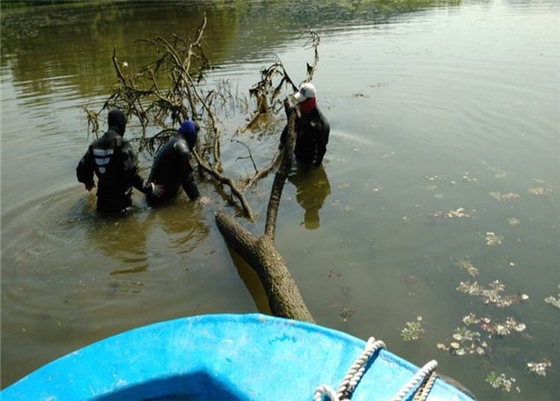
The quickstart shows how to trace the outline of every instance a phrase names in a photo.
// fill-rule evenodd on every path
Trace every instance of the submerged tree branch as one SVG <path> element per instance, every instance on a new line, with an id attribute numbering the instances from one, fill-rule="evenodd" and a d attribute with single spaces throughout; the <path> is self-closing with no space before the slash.
<path id="1" fill-rule="evenodd" d="M 231 248 L 244 258 L 258 275 L 268 297 L 270 309 L 274 315 L 306 321 L 314 321 L 296 284 L 274 244 L 280 201 L 286 179 L 291 168 L 295 138 L 295 110 L 290 107 L 288 100 L 280 100 L 286 90 L 294 92 L 298 89 L 279 60 L 261 71 L 261 79 L 249 92 L 256 102 L 256 109 L 244 127 L 229 134 L 237 135 L 249 130 L 268 130 L 273 117 L 284 107 L 288 121 L 286 141 L 278 150 L 268 166 L 259 169 L 248 146 L 255 173 L 237 183 L 223 172 L 221 157 L 222 124 L 217 107 L 235 99 L 231 91 L 208 89 L 200 83 L 210 66 L 202 47 L 203 36 L 207 21 L 205 15 L 192 42 L 188 43 L 175 34 L 170 41 L 160 37 L 141 41 L 155 47 L 158 56 L 155 61 L 142 68 L 138 73 L 132 73 L 125 62 L 119 62 L 114 47 L 112 59 L 117 78 L 118 86 L 104 104 L 102 109 L 116 107 L 123 109 L 127 115 L 136 117 L 143 128 L 140 149 L 151 153 L 171 135 L 176 134 L 176 128 L 184 119 L 191 118 L 205 129 L 200 132 L 197 147 L 192 152 L 201 172 L 207 174 L 220 185 L 218 191 L 223 197 L 221 185 L 230 188 L 233 203 L 238 204 L 245 217 L 252 221 L 254 216 L 243 192 L 264 177 L 276 170 L 271 189 L 263 235 L 258 239 L 231 217 L 222 212 L 216 213 L 216 222 L 224 238 Z M 307 65 L 307 81 L 311 80 L 318 61 L 318 35 L 311 31 L 315 54 L 313 66 Z M 88 121 L 96 131 L 98 114 L 85 109 L 88 116 Z M 161 128 L 159 134 L 146 138 L 147 126 Z"/>

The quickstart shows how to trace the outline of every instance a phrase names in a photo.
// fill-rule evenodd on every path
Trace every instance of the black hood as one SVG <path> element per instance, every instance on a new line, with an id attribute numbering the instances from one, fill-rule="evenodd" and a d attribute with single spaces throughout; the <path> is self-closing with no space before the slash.
<path id="1" fill-rule="evenodd" d="M 117 109 L 114 109 L 109 112 L 108 118 L 108 122 L 109 128 L 114 130 L 122 136 L 124 135 L 126 127 L 126 117 L 122 111 Z"/>

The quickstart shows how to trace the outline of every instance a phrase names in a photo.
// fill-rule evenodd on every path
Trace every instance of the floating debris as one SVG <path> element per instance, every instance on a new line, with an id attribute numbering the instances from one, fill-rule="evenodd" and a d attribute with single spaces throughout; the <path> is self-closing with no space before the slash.
<path id="1" fill-rule="evenodd" d="M 474 266 L 468 257 L 460 260 L 455 264 L 459 267 L 466 270 L 471 276 L 476 277 L 479 273 L 478 269 Z"/>
<path id="2" fill-rule="evenodd" d="M 382 187 L 381 186 L 377 186 L 372 189 L 374 193 L 380 193 L 382 189 Z"/>
<path id="3" fill-rule="evenodd" d="M 516 379 L 512 377 L 508 378 L 503 373 L 499 374 L 493 371 L 488 374 L 486 378 L 486 382 L 490 384 L 494 388 L 499 389 L 506 392 L 511 392 L 513 388 L 516 392 L 520 393 L 521 391 L 519 387 L 515 386 Z"/>
<path id="4" fill-rule="evenodd" d="M 546 360 L 543 361 L 539 362 L 531 362 L 527 363 L 527 367 L 530 372 L 535 373 L 540 376 L 546 376 L 546 369 L 552 365 L 550 361 Z"/>
<path id="5" fill-rule="evenodd" d="M 491 354 L 491 348 L 482 333 L 486 332 L 489 339 L 500 339 L 515 332 L 520 333 L 526 329 L 526 325 L 517 321 L 513 318 L 509 317 L 503 322 L 496 321 L 487 316 L 479 317 L 472 312 L 462 318 L 465 327 L 456 328 L 452 336 L 452 340 L 448 345 L 444 343 L 438 343 L 436 347 L 440 350 L 449 352 L 453 355 L 461 356 L 468 355 L 476 355 L 481 356 Z"/>
<path id="6" fill-rule="evenodd" d="M 489 352 L 489 345 L 482 337 L 480 332 L 474 331 L 466 327 L 456 328 L 452 337 L 454 341 L 450 342 L 448 346 L 444 343 L 438 343 L 437 348 L 443 351 L 447 351 L 454 355 L 460 356 L 477 354 L 478 355 L 483 355 Z"/>
<path id="7" fill-rule="evenodd" d="M 552 296 L 547 297 L 543 300 L 547 303 L 555 307 L 560 309 L 560 294 L 558 294 L 558 298 L 556 298 Z M 559 287 L 560 289 L 560 284 Z"/>
<path id="8" fill-rule="evenodd" d="M 485 331 L 488 332 L 491 337 L 495 337 L 502 338 L 509 335 L 513 332 L 522 332 L 526 329 L 526 325 L 523 323 L 517 322 L 514 318 L 508 317 L 504 323 L 497 322 L 493 321 L 489 318 L 484 318 L 480 320 L 483 322 L 480 327 Z"/>
<path id="9" fill-rule="evenodd" d="M 329 270 L 328 275 L 327 273 L 327 278 L 330 278 L 335 277 L 341 279 L 342 277 L 342 273 L 333 271 L 334 270 Z"/>
<path id="10" fill-rule="evenodd" d="M 345 307 L 338 315 L 339 319 L 343 322 L 346 322 L 353 316 L 354 312 L 351 308 Z"/>
<path id="11" fill-rule="evenodd" d="M 516 226 L 520 224 L 520 220 L 516 218 L 510 218 L 509 217 L 508 222 L 511 226 Z"/>
<path id="12" fill-rule="evenodd" d="M 490 192 L 490 196 L 499 201 L 507 201 L 516 200 L 522 197 L 518 194 L 509 192 L 511 193 L 501 194 L 503 193 L 492 191 L 494 192 Z"/>
<path id="13" fill-rule="evenodd" d="M 467 172 L 465 172 L 462 178 L 463 180 L 463 181 L 471 183 L 476 182 L 478 182 L 478 179 L 476 178 L 470 177 L 469 173 Z"/>
<path id="14" fill-rule="evenodd" d="M 425 181 L 434 182 L 442 182 L 443 179 L 439 176 L 435 175 L 436 176 L 428 176 L 426 175 L 422 177 Z"/>
<path id="15" fill-rule="evenodd" d="M 527 191 L 531 194 L 538 196 L 545 196 L 552 193 L 552 190 L 542 186 L 533 186 Z"/>
<path id="16" fill-rule="evenodd" d="M 401 330 L 401 336 L 404 341 L 415 341 L 421 339 L 424 332 L 424 330 L 421 325 L 422 317 L 418 315 L 416 321 L 411 322 L 407 322 L 405 328 Z"/>
<path id="17" fill-rule="evenodd" d="M 426 183 L 426 189 L 433 192 L 441 190 L 444 185 L 443 179 L 440 177 L 436 175 L 437 176 L 424 176 L 423 179 Z M 443 197 L 441 193 L 436 195 Z"/>
<path id="18" fill-rule="evenodd" d="M 504 170 L 497 167 L 490 166 L 486 163 L 483 163 L 488 169 L 489 170 L 495 174 L 493 175 L 497 178 L 504 178 L 506 177 L 508 173 Z"/>
<path id="19" fill-rule="evenodd" d="M 529 300 L 529 295 L 520 293 L 506 296 L 501 296 L 499 293 L 505 290 L 505 286 L 496 279 L 494 282 L 490 283 L 489 288 L 485 288 L 476 282 L 473 283 L 469 282 L 461 282 L 457 290 L 463 293 L 474 296 L 480 296 L 484 298 L 483 302 L 486 304 L 493 304 L 500 308 L 508 307 L 514 304 L 520 303 Z"/>
<path id="20" fill-rule="evenodd" d="M 486 237 L 485 235 L 486 243 L 489 246 L 501 245 L 503 238 L 504 237 L 493 232 L 486 232 Z"/>
<path id="21" fill-rule="evenodd" d="M 451 218 L 455 219 L 460 218 L 470 218 L 471 214 L 467 213 L 463 207 L 459 207 L 458 209 L 446 211 L 440 211 L 431 213 L 430 216 L 433 217 Z"/>
<path id="22" fill-rule="evenodd" d="M 544 196 L 547 192 L 548 191 L 546 188 L 542 187 L 533 187 L 528 190 L 528 192 L 531 194 L 538 196 Z"/>

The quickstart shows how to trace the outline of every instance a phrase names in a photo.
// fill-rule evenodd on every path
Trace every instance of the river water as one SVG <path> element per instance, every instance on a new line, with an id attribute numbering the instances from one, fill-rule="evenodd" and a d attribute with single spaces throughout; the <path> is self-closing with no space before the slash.
<path id="1" fill-rule="evenodd" d="M 313 60 L 306 29 L 313 29 L 321 36 L 319 65 L 314 77 L 320 106 L 332 125 L 324 167 L 306 176 L 294 172 L 285 186 L 275 240 L 318 323 L 366 339 L 370 336 L 385 340 L 389 350 L 419 365 L 436 358 L 440 371 L 462 382 L 481 399 L 557 400 L 560 393 L 559 341 L 560 311 L 554 304 L 560 294 L 560 4 L 554 0 L 296 2 L 278 1 L 261 2 L 170 2 L 108 5 L 93 7 L 42 7 L 2 13 L 1 102 L 1 229 L 2 387 L 8 385 L 47 362 L 104 337 L 156 321 L 200 314 L 267 311 L 254 274 L 229 252 L 213 221 L 217 209 L 233 213 L 210 180 L 199 183 L 202 194 L 214 199 L 210 206 L 193 205 L 183 193 L 172 205 L 150 211 L 139 194 L 135 198 L 136 213 L 124 219 L 100 219 L 94 214 L 95 200 L 75 179 L 75 166 L 92 139 L 83 107 L 99 110 L 117 81 L 111 63 L 112 48 L 133 69 L 154 58 L 151 50 L 136 44 L 136 40 L 176 34 L 191 39 L 205 12 L 208 18 L 203 44 L 217 69 L 208 82 L 227 82 L 244 97 L 260 77 L 259 70 L 279 58 L 295 81 L 305 79 L 305 63 Z M 252 173 L 245 146 L 224 143 L 224 170 L 235 178 Z M 274 154 L 279 132 L 257 132 L 242 138 L 262 166 Z M 246 194 L 258 218 L 248 229 L 261 235 L 272 176 Z M 466 327 L 481 336 L 472 355 L 458 330 Z M 408 341 L 414 333 L 404 330 L 417 322 L 423 330 L 420 340 Z M 522 331 L 496 332 L 510 317 Z M 142 175 L 147 176 L 152 156 L 141 153 Z M 486 320 L 468 325 L 463 318 L 471 313 Z M 546 375 L 539 375 L 527 365 L 542 362 Z M 493 388 L 487 379 L 502 375 L 506 379 Z M 238 128 L 229 122 L 223 128 L 226 137 Z M 469 285 L 471 295 L 459 290 Z"/>

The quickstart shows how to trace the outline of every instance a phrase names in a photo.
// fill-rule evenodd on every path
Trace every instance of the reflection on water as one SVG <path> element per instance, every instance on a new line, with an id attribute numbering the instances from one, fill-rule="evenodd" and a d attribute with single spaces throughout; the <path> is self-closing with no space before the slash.
<path id="1" fill-rule="evenodd" d="M 323 166 L 312 169 L 303 168 L 296 165 L 295 170 L 290 173 L 287 180 L 292 183 L 296 188 L 296 198 L 298 203 L 304 210 L 304 219 L 303 223 L 307 229 L 312 230 L 316 229 L 320 227 L 320 219 L 319 212 L 328 196 L 330 195 L 331 189 L 327 175 Z"/>
<path id="2" fill-rule="evenodd" d="M 311 55 L 300 34 L 303 28 L 316 28 L 321 36 L 320 61 L 314 79 L 332 128 L 324 169 L 290 174 L 281 204 L 276 242 L 317 322 L 365 338 L 373 335 L 384 340 L 391 350 L 419 365 L 435 357 L 444 373 L 460 380 L 481 399 L 552 400 L 560 393 L 558 367 L 558 309 L 543 300 L 558 296 L 560 203 L 559 120 L 560 5 L 555 1 L 476 0 L 465 2 L 419 1 L 391 2 L 377 0 L 358 2 L 182 2 L 118 4 L 100 8 L 44 8 L 42 12 L 2 14 L 1 92 L 2 144 L 2 387 L 49 360 L 113 333 L 167 318 L 207 313 L 266 310 L 253 274 L 230 253 L 213 224 L 213 210 L 193 204 L 183 196 L 164 208 L 149 209 L 137 193 L 134 213 L 121 219 L 100 219 L 95 212 L 95 202 L 75 180 L 75 167 L 89 141 L 82 105 L 98 110 L 116 81 L 110 59 L 114 47 L 133 72 L 150 59 L 151 52 L 134 41 L 151 35 L 192 34 L 204 11 L 209 15 L 205 41 L 218 78 L 228 80 L 241 95 L 258 80 L 260 67 L 280 57 L 295 82 L 302 80 Z M 484 339 L 492 346 L 486 356 L 460 356 L 438 350 L 435 344 L 452 342 L 454 331 L 470 312 L 501 322 L 510 317 L 528 326 L 524 333 Z M 485 303 L 482 298 L 457 291 L 462 282 L 471 282 L 470 288 L 488 288 L 496 279 L 505 286 L 502 295 L 528 294 L 530 300 L 503 309 Z M 516 378 L 522 393 L 497 391 L 484 381 L 492 371 Z M 419 342 L 403 342 L 399 330 L 422 315 L 423 337 Z M 262 141 L 251 149 L 258 159 L 276 147 L 277 132 L 255 133 Z M 254 210 L 265 210 L 271 177 L 250 193 Z M 237 173 L 246 149 L 225 144 L 222 152 Z M 529 371 L 526 364 L 547 360 L 553 364 L 544 377 Z M 202 181 L 200 191 L 214 200 L 212 207 L 223 207 L 212 186 Z M 144 175 L 151 164 L 150 155 L 139 155 Z M 236 127 L 225 121 L 224 136 Z"/>

